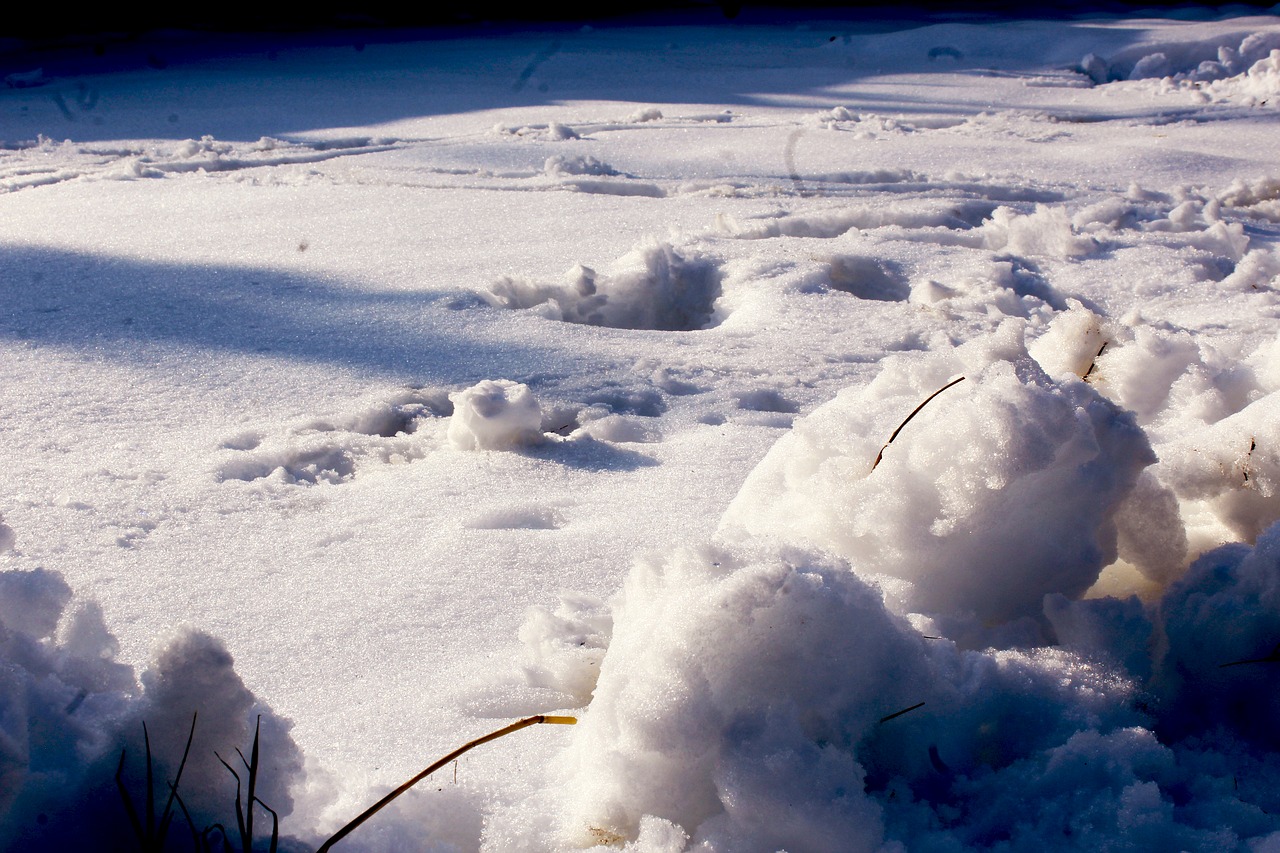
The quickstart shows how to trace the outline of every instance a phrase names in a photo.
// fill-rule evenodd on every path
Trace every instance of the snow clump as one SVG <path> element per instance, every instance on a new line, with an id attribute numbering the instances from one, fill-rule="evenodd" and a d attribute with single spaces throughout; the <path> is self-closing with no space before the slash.
<path id="1" fill-rule="evenodd" d="M 1057 850 L 1260 849 L 1280 835 L 1280 762 L 1274 720 L 1280 710 L 1271 672 L 1280 615 L 1280 527 L 1274 525 L 1253 548 L 1232 544 L 1202 556 L 1156 605 L 1113 598 L 1077 600 L 1047 595 L 1043 608 L 1057 646 L 971 650 L 924 630 L 935 623 L 892 613 L 877 590 L 839 557 L 759 543 L 685 548 L 637 561 L 613 607 L 612 636 L 600 661 L 601 630 L 583 623 L 539 633 L 576 635 L 600 670 L 592 698 L 554 772 L 563 782 L 499 814 L 486 829 L 487 849 L 595 849 L 600 843 L 635 851 L 684 851 L 1053 849 Z M 575 691 L 581 703 L 589 681 Z"/>
<path id="2" fill-rule="evenodd" d="M 503 379 L 482 381 L 470 388 L 448 395 L 454 407 L 447 433 L 448 442 L 459 450 L 510 450 L 542 443 L 546 439 L 541 429 L 542 414 L 540 404 L 526 385 Z"/>
<path id="3" fill-rule="evenodd" d="M 838 559 L 794 550 L 700 547 L 637 561 L 615 606 L 615 624 L 593 697 L 555 771 L 566 782 L 499 816 L 486 830 L 491 850 L 525 842 L 538 849 L 578 849 L 607 844 L 637 851 L 913 850 L 1010 849 L 1232 849 L 1280 830 L 1274 808 L 1280 762 L 1246 747 L 1251 740 L 1275 750 L 1274 705 L 1266 667 L 1219 667 L 1225 655 L 1266 657 L 1276 624 L 1280 527 L 1254 550 L 1237 545 L 1202 563 L 1151 611 L 1133 600 L 1055 601 L 1052 615 L 1063 645 L 1029 650 L 963 650 L 885 609 L 880 593 Z M 1218 607 L 1241 617 L 1241 629 L 1214 638 Z M 1163 658 L 1152 637 L 1171 638 Z M 1099 650 L 1125 650 L 1125 660 L 1098 654 Z"/>
<path id="4" fill-rule="evenodd" d="M 550 177 L 556 177 L 568 175 L 614 176 L 621 174 L 607 163 L 589 155 L 575 156 L 556 155 L 548 158 L 544 164 L 544 173 Z"/>
<path id="5" fill-rule="evenodd" d="M 579 265 L 568 271 L 562 284 L 543 284 L 510 277 L 501 278 L 490 287 L 488 297 L 490 302 L 501 307 L 519 309 L 536 308 L 546 317 L 567 322 L 616 328 L 688 331 L 703 328 L 712 321 L 715 300 L 721 295 L 721 274 L 717 265 L 710 260 L 687 255 L 665 242 L 653 240 L 639 245 L 617 261 L 613 274 L 601 276 L 594 269 Z"/>
<path id="6" fill-rule="evenodd" d="M 946 352 L 888 358 L 880 375 L 867 386 L 850 388 L 794 425 L 750 475 L 722 520 L 720 535 L 737 542 L 760 538 L 820 548 L 849 560 L 860 574 L 888 578 L 903 610 L 1002 622 L 1039 614 L 1044 595 L 1057 592 L 1077 598 L 1117 556 L 1116 512 L 1154 456 L 1135 420 L 1086 384 L 1069 376 L 1051 379 L 1025 351 L 1022 324 L 1008 320 L 991 339 L 977 341 Z M 968 378 L 927 405 L 910 423 L 873 470 L 878 450 L 897 426 L 919 403 L 958 374 Z"/>
<path id="7" fill-rule="evenodd" d="M 1093 238 L 1074 233 L 1070 217 L 1063 209 L 1038 205 L 1032 214 L 1021 214 L 1008 207 L 998 207 L 983 226 L 985 248 L 1020 255 L 1043 256 L 1064 259 L 1080 258 L 1091 254 L 1098 246 Z"/>
<path id="8" fill-rule="evenodd" d="M 143 724 L 147 730 L 159 803 L 166 795 L 161 780 L 174 778 L 196 715 L 194 734 L 178 792 L 198 829 L 231 818 L 236 782 L 213 753 L 234 756 L 237 748 L 247 753 L 260 721 L 261 768 L 256 795 L 284 819 L 294 810 L 294 796 L 303 779 L 302 756 L 289 733 L 292 724 L 261 704 L 242 682 L 223 643 L 204 633 L 180 630 L 159 651 L 138 685 L 133 668 L 115 660 L 120 645 L 105 626 L 101 607 L 91 601 L 76 601 L 60 573 L 40 568 L 0 572 L 0 849 L 125 849 L 136 846 L 114 777 L 124 748 L 123 783 L 137 808 L 143 809 L 147 777 Z"/>

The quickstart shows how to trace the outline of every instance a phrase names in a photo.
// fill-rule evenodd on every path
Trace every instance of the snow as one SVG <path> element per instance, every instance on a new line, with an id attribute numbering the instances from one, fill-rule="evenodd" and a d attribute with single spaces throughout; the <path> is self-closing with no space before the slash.
<path id="1" fill-rule="evenodd" d="M 465 754 L 335 846 L 350 851 L 623 849 L 633 851 L 1271 850 L 1280 838 L 1277 743 L 1280 552 L 1280 18 L 1199 11 L 1179 19 L 757 20 L 713 26 L 686 19 L 541 28 L 457 28 L 342 43 L 276 38 L 267 49 L 183 56 L 181 42 L 145 71 L 12 60 L 0 98 L 0 412 L 0 845 L 8 849 L 109 849 L 134 842 L 114 776 L 143 804 L 148 741 L 161 799 L 192 736 L 179 790 L 196 826 L 234 824 L 235 766 L 260 733 L 259 799 L 280 814 L 283 850 L 310 850 L 393 787 L 463 743 L 532 713 L 574 714 L 577 726 L 534 726 Z M 255 809 L 259 842 L 271 817 Z"/>
<path id="2" fill-rule="evenodd" d="M 506 380 L 486 380 L 470 388 L 450 395 L 454 410 L 449 422 L 447 437 L 450 445 L 461 450 L 509 450 L 537 444 L 543 440 L 541 407 L 526 385 Z"/>

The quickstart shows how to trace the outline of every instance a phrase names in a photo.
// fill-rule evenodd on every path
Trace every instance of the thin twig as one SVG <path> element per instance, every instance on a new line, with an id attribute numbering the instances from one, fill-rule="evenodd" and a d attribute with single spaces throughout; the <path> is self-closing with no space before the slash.
<path id="1" fill-rule="evenodd" d="M 926 704 L 922 701 L 912 706 L 898 711 L 881 718 L 878 723 L 884 723 L 906 714 L 919 708 Z"/>
<path id="2" fill-rule="evenodd" d="M 275 810 L 271 809 L 265 802 L 255 797 L 254 801 L 270 813 L 273 820 L 273 825 L 269 853 L 277 853 L 279 834 L 279 817 Z"/>
<path id="3" fill-rule="evenodd" d="M 253 806 L 256 799 L 256 786 L 259 762 L 259 740 L 261 717 L 260 713 L 257 717 L 254 740 L 251 749 L 251 761 L 249 767 L 249 777 L 246 804 L 247 808 L 246 827 L 246 836 L 244 840 L 244 853 L 252 853 L 253 825 Z"/>
<path id="4" fill-rule="evenodd" d="M 153 765 L 149 739 L 149 735 L 145 721 L 142 722 L 144 737 L 146 764 L 146 832 L 147 842 L 144 849 L 150 850 L 155 824 L 154 821 Z"/>
<path id="5" fill-rule="evenodd" d="M 163 849 L 165 840 L 173 814 L 173 806 L 184 769 L 188 759 L 194 735 L 198 712 L 193 712 L 193 717 L 183 755 L 174 780 L 169 784 L 170 794 L 161 817 L 161 824 L 158 832 L 156 845 L 158 849 Z"/>
<path id="6" fill-rule="evenodd" d="M 1234 661 L 1229 663 L 1221 664 L 1219 668 L 1224 668 L 1249 664 L 1272 663 L 1280 663 L 1280 644 L 1278 644 L 1267 656 L 1260 658 Z"/>
<path id="7" fill-rule="evenodd" d="M 241 802 L 241 779 L 238 773 L 215 751 L 215 756 L 228 770 L 235 777 L 237 784 L 237 788 L 235 798 L 235 810 L 238 830 L 241 840 L 243 846 L 245 835 L 245 827 L 244 814 Z"/>
<path id="8" fill-rule="evenodd" d="M 953 379 L 932 394 L 921 403 L 906 417 L 892 433 L 887 442 L 883 445 L 873 463 L 872 472 L 877 467 L 881 460 L 884 452 L 895 439 L 901 431 L 929 402 L 946 390 L 964 380 L 966 378 L 962 375 Z"/>
<path id="9" fill-rule="evenodd" d="M 1096 368 L 1097 359 L 1103 354 L 1109 342 L 1104 341 L 1094 357 L 1085 373 L 1081 376 L 1082 380 L 1087 381 Z"/>
<path id="10" fill-rule="evenodd" d="M 319 847 L 316 853 L 326 853 L 335 844 L 340 841 L 388 804 L 433 772 L 475 747 L 535 724 L 574 724 L 578 721 L 574 717 L 562 716 L 536 715 L 524 719 L 467 743 L 443 757 L 391 792 L 342 828 Z"/>
<path id="11" fill-rule="evenodd" d="M 198 853 L 202 848 L 200 841 L 200 835 L 197 831 L 193 820 L 189 811 L 180 795 L 177 792 L 177 788 L 174 783 L 170 783 L 171 791 L 179 806 L 189 827 L 192 836 L 193 848 Z M 207 849 L 208 845 L 203 845 Z"/>
<path id="12" fill-rule="evenodd" d="M 141 846 L 145 847 L 145 836 L 139 816 L 122 778 L 126 759 L 127 749 L 122 749 L 121 755 L 115 778 L 128 818 Z"/>

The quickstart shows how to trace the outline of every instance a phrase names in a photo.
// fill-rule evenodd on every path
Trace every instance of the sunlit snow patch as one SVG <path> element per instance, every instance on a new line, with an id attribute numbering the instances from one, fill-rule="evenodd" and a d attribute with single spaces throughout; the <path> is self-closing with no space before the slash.
<path id="1" fill-rule="evenodd" d="M 1145 437 L 1131 418 L 1080 380 L 1053 381 L 1024 350 L 1020 325 L 1008 322 L 993 337 L 946 352 L 892 357 L 870 385 L 848 389 L 803 419 L 773 448 L 748 479 L 722 519 L 721 534 L 735 542 L 761 537 L 822 548 L 850 560 L 860 574 L 898 579 L 903 609 L 1001 621 L 1039 614 L 1044 594 L 1058 592 L 1074 598 L 1088 588 L 1117 553 L 1115 513 L 1153 456 Z M 915 418 L 873 471 L 878 449 L 912 408 L 960 372 L 970 380 L 938 398 Z"/>

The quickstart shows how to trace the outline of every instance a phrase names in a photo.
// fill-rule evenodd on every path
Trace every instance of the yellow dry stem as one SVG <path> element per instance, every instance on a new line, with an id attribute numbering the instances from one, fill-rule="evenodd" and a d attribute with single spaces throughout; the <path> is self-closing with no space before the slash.
<path id="1" fill-rule="evenodd" d="M 331 847 L 396 798 L 436 770 L 452 761 L 472 748 L 535 724 L 550 724 L 571 725 L 576 724 L 577 718 L 569 716 L 537 715 L 521 720 L 469 742 L 443 757 L 381 799 L 376 803 L 333 835 L 318 849 L 317 853 L 327 853 Z"/>

